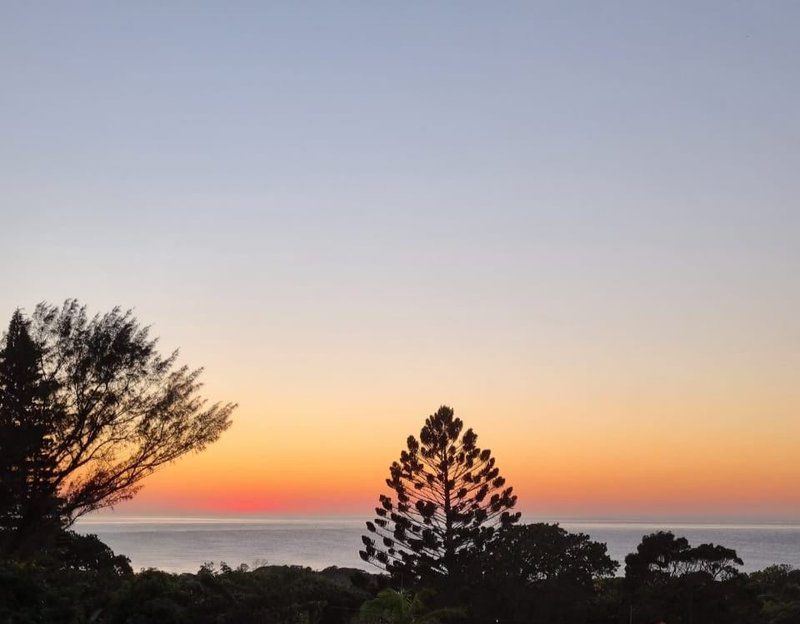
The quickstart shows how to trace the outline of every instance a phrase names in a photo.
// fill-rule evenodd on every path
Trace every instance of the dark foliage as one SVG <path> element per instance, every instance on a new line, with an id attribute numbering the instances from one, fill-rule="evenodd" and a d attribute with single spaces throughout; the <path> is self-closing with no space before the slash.
<path id="1" fill-rule="evenodd" d="M 750 575 L 750 584 L 751 590 L 758 598 L 761 605 L 760 614 L 765 624 L 796 624 L 800 622 L 800 571 L 785 565 L 775 565 Z"/>
<path id="2" fill-rule="evenodd" d="M 54 478 L 57 467 L 52 452 L 55 442 L 50 424 L 53 417 L 49 410 L 55 390 L 55 383 L 45 379 L 42 368 L 43 348 L 30 336 L 30 322 L 24 318 L 19 310 L 12 317 L 0 351 L 0 553 L 17 550 L 35 532 L 39 537 L 56 534 L 60 526 L 59 504 Z"/>
<path id="3" fill-rule="evenodd" d="M 126 558 L 115 555 L 95 537 L 64 533 L 55 541 L 56 545 L 36 560 L 0 561 L 0 621 L 4 624 L 347 624 L 361 618 L 411 624 L 445 620 L 454 624 L 510 624 L 516 622 L 551 624 L 651 624 L 662 621 L 672 624 L 797 624 L 800 611 L 800 571 L 777 565 L 760 572 L 717 577 L 698 568 L 638 587 L 632 603 L 629 579 L 607 577 L 614 567 L 603 547 L 580 534 L 570 534 L 556 525 L 539 524 L 515 527 L 494 537 L 494 547 L 481 551 L 482 568 L 471 582 L 457 588 L 460 602 L 444 601 L 428 592 L 385 592 L 390 577 L 334 567 L 320 572 L 298 567 L 264 567 L 253 569 L 206 565 L 197 574 L 170 574 L 150 569 L 133 575 Z M 416 599 L 428 595 L 428 608 Z"/>
<path id="4" fill-rule="evenodd" d="M 364 603 L 361 607 L 358 616 L 353 620 L 354 624 L 438 624 L 450 620 L 456 621 L 464 616 L 464 610 L 456 608 L 444 608 L 432 609 L 428 607 L 427 602 L 434 594 L 429 590 L 423 590 L 415 592 L 388 588 L 383 590 L 373 599 Z"/>
<path id="5" fill-rule="evenodd" d="M 47 549 L 37 552 L 36 557 L 20 561 L 0 560 L 0 622 L 9 624 L 87 622 L 95 621 L 103 611 L 111 596 L 121 585 L 134 577 L 127 557 L 115 554 L 95 536 L 82 536 L 68 530 L 58 534 Z"/>
<path id="6" fill-rule="evenodd" d="M 233 570 L 223 565 L 219 571 L 207 566 L 195 575 L 173 575 L 155 571 L 145 571 L 127 584 L 113 598 L 103 621 L 123 624 L 178 623 L 216 624 L 314 622 L 321 624 L 345 624 L 356 613 L 361 603 L 372 595 L 368 592 L 311 570 L 297 567 L 262 567 L 251 572 L 243 568 Z"/>
<path id="7" fill-rule="evenodd" d="M 516 497 L 499 472 L 490 450 L 477 447 L 477 435 L 470 428 L 462 433 L 463 423 L 449 407 L 444 406 L 427 418 L 419 439 L 409 435 L 406 450 L 402 451 L 399 460 L 391 465 L 387 485 L 394 491 L 394 496 L 381 495 L 374 522 L 368 522 L 367 527 L 372 536 L 363 536 L 365 548 L 360 554 L 363 559 L 408 582 L 440 583 L 446 580 L 451 585 L 498 528 L 512 525 L 520 516 L 510 512 L 516 502 Z"/>
<path id="8" fill-rule="evenodd" d="M 40 565 L 0 563 L 0 622 L 11 624 L 47 623 L 60 624 L 222 624 L 346 624 L 357 614 L 361 604 L 373 597 L 380 585 L 372 576 L 353 570 L 329 570 L 318 572 L 298 567 L 264 567 L 249 571 L 244 566 L 234 570 L 223 564 L 218 568 L 206 566 L 196 574 L 171 574 L 149 569 L 135 575 L 112 576 L 86 570 L 61 569 L 57 571 Z M 366 582 L 367 587 L 358 587 L 348 579 L 352 576 Z"/>
<path id="9" fill-rule="evenodd" d="M 42 552 L 46 557 L 45 561 L 51 568 L 98 573 L 106 576 L 123 577 L 133 573 L 129 559 L 123 555 L 117 555 L 95 535 L 91 534 L 87 535 L 78 534 L 72 531 L 63 531 L 54 541 L 54 546 L 51 550 Z"/>
<path id="10" fill-rule="evenodd" d="M 735 576 L 738 572 L 736 566 L 740 566 L 744 563 L 733 550 L 715 544 L 702 544 L 697 547 L 691 547 L 685 537 L 676 538 L 673 533 L 663 531 L 644 536 L 635 553 L 626 556 L 626 577 L 634 586 L 645 583 L 656 584 L 664 580 L 692 573 L 703 573 L 715 580 L 724 580 Z"/>
<path id="11" fill-rule="evenodd" d="M 472 615 L 488 620 L 494 618 L 528 622 L 573 623 L 586 622 L 597 610 L 599 581 L 614 574 L 619 565 L 608 556 L 605 544 L 592 541 L 587 534 L 567 532 L 556 524 L 539 523 L 515 526 L 501 532 L 490 542 L 481 558 L 481 569 L 465 596 L 473 604 Z"/>
<path id="12" fill-rule="evenodd" d="M 629 609 L 637 614 L 639 621 L 662 620 L 676 623 L 748 621 L 756 607 L 745 578 L 741 578 L 736 566 L 743 563 L 734 550 L 710 544 L 691 547 L 685 538 L 678 538 L 670 532 L 659 532 L 644 536 L 636 552 L 626 556 L 625 583 Z"/>
<path id="13" fill-rule="evenodd" d="M 229 425 L 234 404 L 208 404 L 200 395 L 199 371 L 176 366 L 177 352 L 162 358 L 155 341 L 130 313 L 116 310 L 89 319 L 85 307 L 70 299 L 61 308 L 39 304 L 29 320 L 15 312 L 0 349 L 0 522 L 6 553 L 39 548 L 51 529 L 70 526 L 79 515 L 126 500 L 136 494 L 142 479 L 164 464 L 214 442 Z"/>

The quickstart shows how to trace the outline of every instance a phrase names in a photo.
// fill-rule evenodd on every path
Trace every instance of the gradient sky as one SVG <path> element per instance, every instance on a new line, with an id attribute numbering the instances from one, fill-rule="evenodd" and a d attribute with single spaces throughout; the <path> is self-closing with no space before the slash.
<path id="1" fill-rule="evenodd" d="M 439 404 L 449 403 L 494 453 L 526 513 L 561 517 L 800 518 L 800 3 L 758 2 L 418 3 L 3 3 L 0 9 L 0 315 L 73 296 L 100 312 L 116 304 L 131 308 L 192 366 L 205 365 L 208 396 L 240 402 L 234 425 L 218 444 L 155 475 L 122 513 L 368 513 L 403 442 Z"/>

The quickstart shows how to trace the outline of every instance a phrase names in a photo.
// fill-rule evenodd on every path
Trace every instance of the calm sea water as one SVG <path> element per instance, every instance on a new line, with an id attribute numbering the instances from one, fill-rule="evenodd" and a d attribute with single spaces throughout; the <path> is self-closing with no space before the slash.
<path id="1" fill-rule="evenodd" d="M 318 569 L 334 566 L 370 569 L 358 556 L 364 527 L 363 521 L 354 519 L 265 519 L 121 518 L 90 518 L 81 520 L 76 527 L 79 532 L 96 534 L 116 552 L 129 556 L 135 569 L 152 567 L 173 572 L 196 572 L 205 561 L 226 562 L 230 565 L 296 564 Z M 785 563 L 800 568 L 800 525 L 740 525 L 572 522 L 561 522 L 562 526 L 570 531 L 587 533 L 594 539 L 607 544 L 610 555 L 622 564 L 626 554 L 633 551 L 643 535 L 659 530 L 670 530 L 689 539 L 692 545 L 711 542 L 735 549 L 744 561 L 744 571 L 758 570 L 775 563 Z"/>

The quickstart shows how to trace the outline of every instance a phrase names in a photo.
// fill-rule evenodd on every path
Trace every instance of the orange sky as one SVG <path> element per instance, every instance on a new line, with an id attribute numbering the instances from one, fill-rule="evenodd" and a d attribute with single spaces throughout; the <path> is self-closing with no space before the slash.
<path id="1" fill-rule="evenodd" d="M 494 450 L 504 474 L 519 494 L 520 508 L 528 514 L 561 517 L 658 517 L 796 519 L 800 516 L 800 466 L 798 455 L 800 395 L 790 375 L 754 366 L 753 356 L 718 358 L 691 345 L 670 345 L 653 358 L 655 349 L 643 351 L 621 344 L 613 357 L 587 348 L 583 358 L 571 361 L 551 359 L 549 366 L 504 365 L 499 357 L 486 370 L 469 366 L 480 358 L 452 354 L 445 360 L 462 363 L 458 370 L 434 359 L 400 362 L 390 370 L 383 356 L 348 350 L 309 358 L 301 370 L 263 368 L 263 377 L 224 361 L 208 371 L 210 394 L 238 398 L 241 406 L 223 439 L 204 453 L 181 460 L 149 479 L 137 500 L 121 506 L 118 513 L 262 514 L 267 513 L 368 515 L 383 484 L 389 463 L 396 458 L 408 433 L 417 433 L 426 415 L 443 402 L 450 402 L 469 427 L 475 427 L 481 444 Z M 682 370 L 679 361 L 694 364 Z"/>

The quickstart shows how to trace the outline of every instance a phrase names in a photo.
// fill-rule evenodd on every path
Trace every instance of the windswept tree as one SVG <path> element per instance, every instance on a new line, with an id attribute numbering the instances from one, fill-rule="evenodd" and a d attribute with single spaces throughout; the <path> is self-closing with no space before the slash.
<path id="1" fill-rule="evenodd" d="M 70 299 L 61 307 L 39 304 L 29 319 L 17 311 L 0 346 L 0 472 L 3 482 L 0 510 L 1 527 L 21 538 L 39 532 L 48 518 L 54 514 L 61 529 L 70 526 L 80 515 L 130 499 L 140 489 L 142 480 L 161 466 L 189 452 L 202 450 L 228 428 L 234 404 L 208 403 L 200 394 L 200 370 L 177 365 L 177 351 L 163 357 L 157 349 L 157 340 L 150 338 L 148 328 L 140 325 L 131 312 L 116 308 L 105 314 L 89 317 L 85 307 Z"/>
<path id="2" fill-rule="evenodd" d="M 365 548 L 359 553 L 362 559 L 409 581 L 434 581 L 457 576 L 499 528 L 509 526 L 518 520 L 520 514 L 511 512 L 517 499 L 505 482 L 489 449 L 479 449 L 476 435 L 471 428 L 463 432 L 463 423 L 449 407 L 443 406 L 426 420 L 418 440 L 413 435 L 407 439 L 407 448 L 390 467 L 390 476 L 386 481 L 394 496 L 380 494 L 375 521 L 366 523 L 370 534 L 362 537 Z"/>

